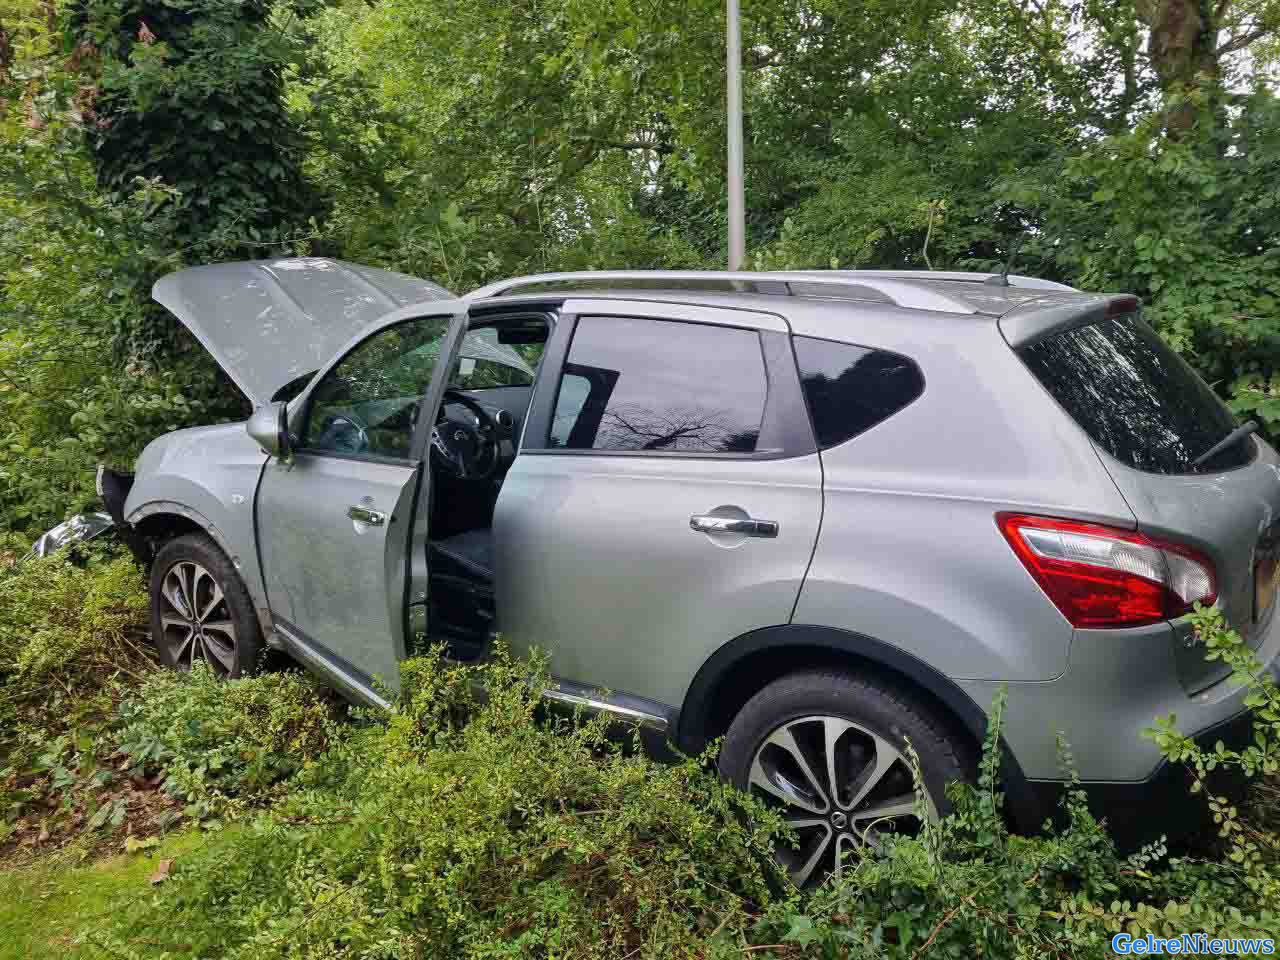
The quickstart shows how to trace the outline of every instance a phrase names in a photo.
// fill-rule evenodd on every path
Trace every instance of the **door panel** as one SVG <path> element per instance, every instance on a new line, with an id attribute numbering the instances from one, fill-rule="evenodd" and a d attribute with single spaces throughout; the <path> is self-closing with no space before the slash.
<path id="1" fill-rule="evenodd" d="M 353 669 L 366 684 L 376 677 L 393 690 L 398 687 L 398 662 L 404 651 L 405 562 L 420 471 L 418 464 L 387 464 L 299 452 L 290 465 L 273 458 L 266 468 L 258 497 L 257 521 L 269 601 L 274 618 L 287 620 L 283 627 L 342 665 Z M 347 513 L 352 506 L 387 515 L 380 526 L 353 520 Z"/>
<path id="2" fill-rule="evenodd" d="M 812 552 L 821 514 L 821 473 L 817 454 L 777 460 L 716 460 L 521 453 L 505 480 L 495 514 L 497 614 L 500 633 L 518 653 L 535 646 L 550 652 L 553 675 L 678 706 L 697 669 L 718 646 L 750 630 L 788 622 Z M 690 517 L 714 513 L 732 516 L 735 508 L 755 519 L 778 523 L 776 538 L 701 533 L 690 528 Z"/>
<path id="3" fill-rule="evenodd" d="M 290 429 L 299 447 L 287 463 L 273 457 L 265 469 L 256 500 L 255 518 L 268 600 L 277 630 L 308 663 L 321 669 L 361 699 L 376 702 L 375 680 L 394 693 L 399 687 L 399 662 L 405 654 L 408 592 L 422 593 L 426 588 L 425 552 L 429 474 L 423 467 L 426 445 L 447 379 L 451 358 L 465 328 L 466 314 L 459 303 L 452 314 L 421 317 L 402 310 L 354 343 L 325 370 L 290 409 Z"/>
<path id="4" fill-rule="evenodd" d="M 546 351 L 521 451 L 507 475 L 495 509 L 494 532 L 498 629 L 518 653 L 535 646 L 550 652 L 552 673 L 564 680 L 678 706 L 698 667 L 717 647 L 750 630 L 789 622 L 813 549 L 821 516 L 821 469 L 783 322 L 774 315 L 682 305 L 595 301 L 573 305 L 591 314 L 563 317 Z"/>

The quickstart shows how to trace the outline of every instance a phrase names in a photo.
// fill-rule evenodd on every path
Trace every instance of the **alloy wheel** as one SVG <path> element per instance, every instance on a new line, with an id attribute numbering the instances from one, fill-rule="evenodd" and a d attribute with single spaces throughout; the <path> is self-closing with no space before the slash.
<path id="1" fill-rule="evenodd" d="M 802 717 L 779 726 L 762 741 L 753 758 L 748 779 L 751 792 L 779 811 L 799 839 L 795 846 L 778 845 L 775 854 L 798 888 L 831 873 L 840 874 L 847 856 L 855 847 L 876 846 L 884 833 L 913 833 L 920 825 L 912 774 L 904 754 L 877 734 L 845 718 L 821 715 Z M 933 803 L 926 798 L 926 814 L 933 814 Z"/>
<path id="2" fill-rule="evenodd" d="M 190 670 L 197 658 L 205 660 L 216 674 L 225 677 L 233 672 L 236 661 L 237 634 L 222 587 L 205 567 L 195 561 L 183 560 L 175 563 L 166 571 L 161 588 L 161 636 L 156 640 L 168 653 L 173 667 Z"/>

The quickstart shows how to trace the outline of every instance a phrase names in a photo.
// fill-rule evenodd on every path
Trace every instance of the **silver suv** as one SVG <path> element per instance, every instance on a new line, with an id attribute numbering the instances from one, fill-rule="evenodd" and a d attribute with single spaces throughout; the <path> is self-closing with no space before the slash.
<path id="1" fill-rule="evenodd" d="M 132 475 L 103 474 L 104 497 L 117 525 L 151 570 L 154 638 L 166 663 L 183 668 L 199 657 L 230 677 L 249 670 L 265 646 L 283 649 L 357 701 L 381 704 L 405 656 L 442 641 L 454 659 L 481 659 L 497 632 L 516 650 L 546 649 L 558 684 L 547 697 L 628 718 L 688 753 L 722 736 L 721 771 L 785 813 L 801 842 L 781 855 L 800 884 L 837 866 L 840 852 L 915 822 L 906 742 L 918 752 L 931 805 L 943 809 L 945 781 L 970 777 L 993 696 L 1007 686 L 1006 769 L 1010 813 L 1019 827 L 1037 827 L 1061 784 L 1055 735 L 1069 739 L 1083 779 L 1114 791 L 1155 785 L 1161 758 L 1140 732 L 1157 714 L 1175 712 L 1184 729 L 1207 732 L 1242 713 L 1241 696 L 1193 644 L 1184 613 L 1214 599 L 1272 666 L 1280 643 L 1275 610 L 1280 462 L 1142 322 L 1135 297 L 1090 294 L 1031 278 L 930 272 L 580 273 L 508 279 L 460 300 L 422 280 L 328 260 L 302 259 L 194 267 L 161 279 L 154 297 L 191 328 L 256 406 L 250 422 L 172 432 L 149 445 Z"/>

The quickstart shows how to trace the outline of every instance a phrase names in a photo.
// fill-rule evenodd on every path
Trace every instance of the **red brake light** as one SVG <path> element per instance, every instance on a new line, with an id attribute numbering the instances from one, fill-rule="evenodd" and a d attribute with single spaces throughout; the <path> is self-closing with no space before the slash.
<path id="1" fill-rule="evenodd" d="M 1216 580 L 1212 563 L 1200 552 L 1135 532 L 1089 523 L 1001 512 L 996 520 L 1007 541 L 1035 580 L 1073 626 L 1087 628 L 1124 627 L 1138 626 L 1175 618 L 1191 610 L 1194 603 L 1211 604 L 1216 598 Z"/>
<path id="2" fill-rule="evenodd" d="M 1138 297 L 1130 295 L 1121 295 L 1110 298 L 1105 308 L 1105 318 L 1110 319 L 1118 316 L 1137 312 L 1141 304 Z"/>

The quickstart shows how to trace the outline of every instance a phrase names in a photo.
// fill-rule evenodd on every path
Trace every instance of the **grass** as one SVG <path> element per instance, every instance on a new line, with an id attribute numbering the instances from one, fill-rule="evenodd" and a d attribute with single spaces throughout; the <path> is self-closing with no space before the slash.
<path id="1" fill-rule="evenodd" d="M 195 830 L 187 830 L 167 835 L 158 846 L 142 852 L 116 855 L 87 865 L 44 861 L 31 866 L 0 872 L 0 960 L 28 960 L 68 956 L 78 936 L 129 901 L 149 896 L 153 888 L 150 881 L 162 859 L 176 860 L 208 844 L 213 835 Z"/>

